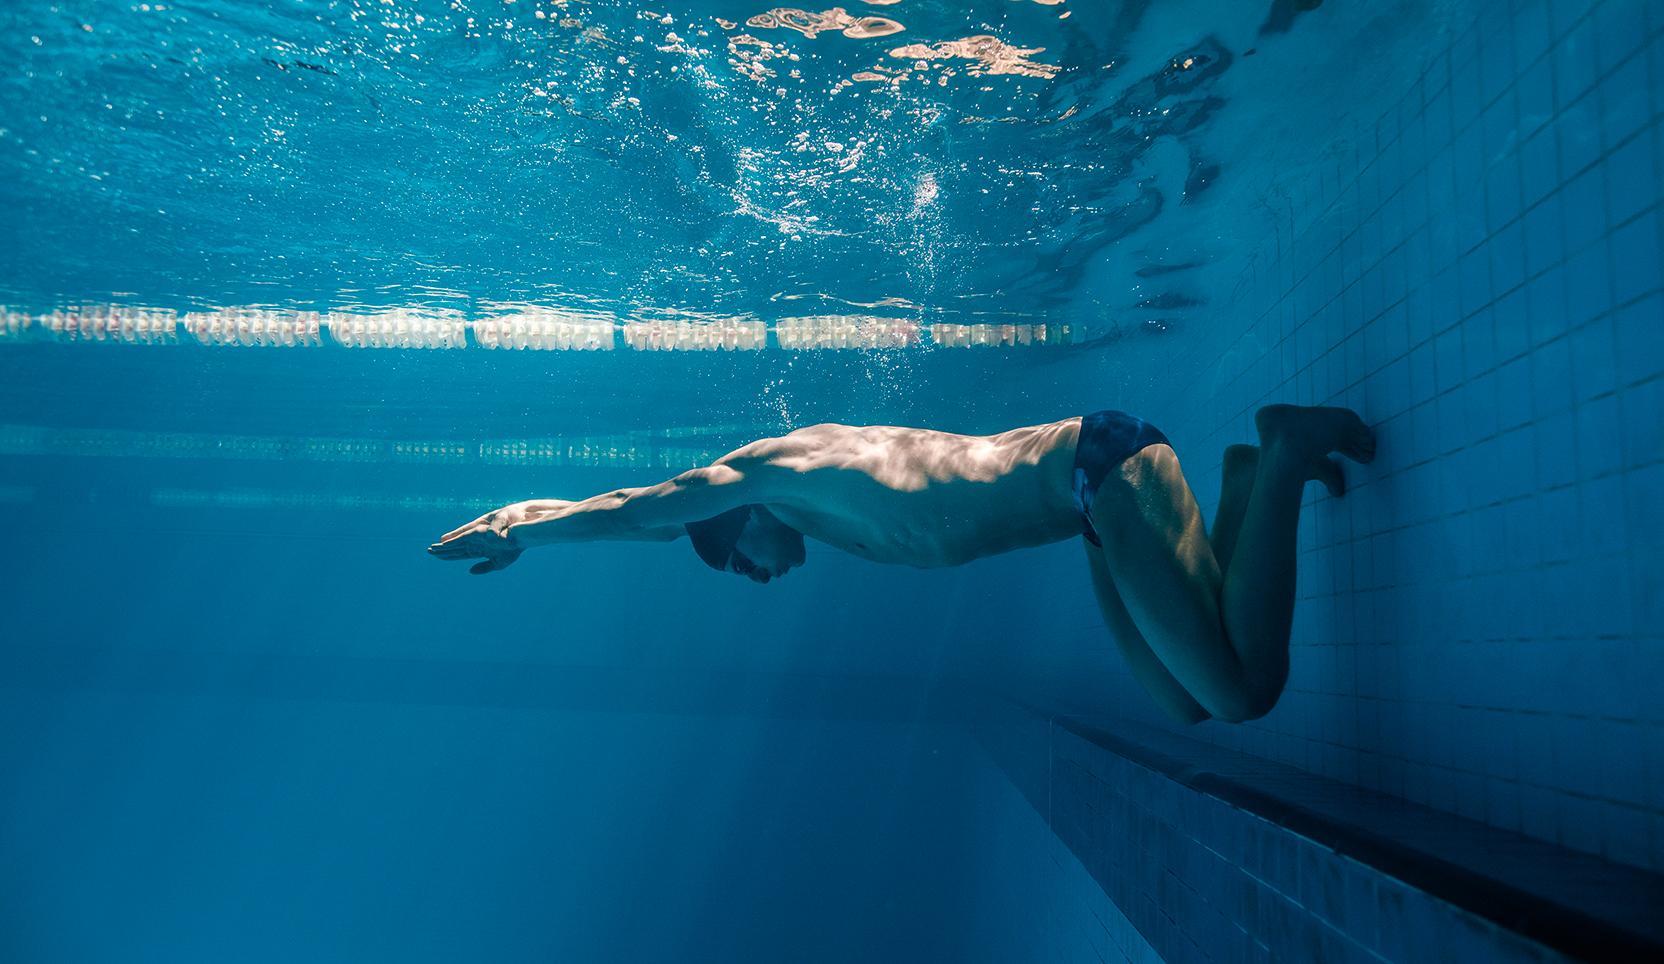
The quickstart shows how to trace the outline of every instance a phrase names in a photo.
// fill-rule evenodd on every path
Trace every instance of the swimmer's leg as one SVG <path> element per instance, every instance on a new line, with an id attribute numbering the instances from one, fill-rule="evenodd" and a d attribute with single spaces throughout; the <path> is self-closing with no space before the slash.
<path id="1" fill-rule="evenodd" d="M 1229 572 L 1222 569 L 1202 524 L 1200 511 L 1170 446 L 1152 445 L 1126 461 L 1099 488 L 1092 510 L 1093 518 L 1114 521 L 1099 527 L 1107 568 L 1133 621 L 1162 664 L 1211 716 L 1232 722 L 1263 716 L 1277 700 L 1286 681 L 1295 582 L 1296 530 L 1302 490 L 1315 462 L 1334 450 L 1362 462 L 1374 457 L 1374 435 L 1355 414 L 1345 409 L 1272 406 L 1257 414 L 1262 447 L 1241 521 L 1235 524 Z"/>
<path id="2" fill-rule="evenodd" d="M 1210 537 L 1214 555 L 1222 572 L 1227 569 L 1247 507 L 1258 465 L 1259 448 L 1252 445 L 1230 445 L 1224 451 L 1221 478 L 1220 499 Z"/>
<path id="3" fill-rule="evenodd" d="M 1110 576 L 1102 550 L 1083 539 L 1093 585 L 1105 623 L 1134 676 L 1163 711 L 1176 720 L 1189 724 L 1209 719 L 1209 714 L 1162 664 L 1136 626 Z M 1248 504 L 1258 463 L 1259 448 L 1252 445 L 1231 445 L 1225 451 L 1223 459 L 1221 493 L 1211 537 L 1214 554 L 1222 570 L 1226 569 Z"/>
<path id="4" fill-rule="evenodd" d="M 1102 550 L 1083 539 L 1093 586 L 1106 626 L 1134 676 L 1166 714 L 1183 723 L 1197 723 L 1209 718 L 1209 714 L 1180 684 L 1159 660 L 1136 626 L 1110 576 Z"/>
<path id="5" fill-rule="evenodd" d="M 1214 554 L 1221 570 L 1228 573 L 1257 472 L 1260 452 L 1259 446 L 1240 444 L 1227 446 L 1223 455 L 1221 492 L 1214 523 L 1209 532 Z M 1326 456 L 1313 459 L 1308 471 L 1308 480 L 1322 482 L 1331 495 L 1338 497 L 1344 495 L 1344 477 L 1339 464 Z"/>

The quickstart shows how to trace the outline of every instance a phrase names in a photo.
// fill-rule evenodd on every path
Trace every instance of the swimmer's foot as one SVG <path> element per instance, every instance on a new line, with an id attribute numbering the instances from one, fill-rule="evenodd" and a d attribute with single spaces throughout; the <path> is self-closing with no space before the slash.
<path id="1" fill-rule="evenodd" d="M 1356 462 L 1367 463 L 1374 459 L 1376 447 L 1375 434 L 1354 411 L 1337 407 L 1310 407 L 1278 404 L 1264 407 L 1256 413 L 1255 419 L 1263 447 L 1284 450 L 1290 456 L 1307 463 L 1337 453 Z M 1328 484 L 1329 480 L 1322 475 L 1313 475 Z"/>

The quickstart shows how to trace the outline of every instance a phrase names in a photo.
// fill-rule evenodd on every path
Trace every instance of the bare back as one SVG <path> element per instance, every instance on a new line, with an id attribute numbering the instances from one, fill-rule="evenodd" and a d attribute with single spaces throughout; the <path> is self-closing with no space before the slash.
<path id="1" fill-rule="evenodd" d="M 781 521 L 813 539 L 873 561 L 924 567 L 954 566 L 980 557 L 1071 538 L 1082 531 L 1069 486 L 1080 421 L 1079 417 L 988 436 L 967 436 L 922 429 L 884 426 L 817 425 L 748 446 L 742 452 L 781 473 L 768 488 L 774 497 L 765 504 Z"/>

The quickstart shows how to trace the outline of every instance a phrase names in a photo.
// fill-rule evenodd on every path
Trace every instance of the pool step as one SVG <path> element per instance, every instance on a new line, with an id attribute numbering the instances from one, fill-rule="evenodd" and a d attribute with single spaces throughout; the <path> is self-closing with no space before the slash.
<path id="1" fill-rule="evenodd" d="M 978 740 L 1149 943 L 1169 962 L 1594 961 L 1664 961 L 1664 878 L 1398 799 L 1148 727 L 1046 717 L 1020 710 L 998 712 L 976 725 Z"/>

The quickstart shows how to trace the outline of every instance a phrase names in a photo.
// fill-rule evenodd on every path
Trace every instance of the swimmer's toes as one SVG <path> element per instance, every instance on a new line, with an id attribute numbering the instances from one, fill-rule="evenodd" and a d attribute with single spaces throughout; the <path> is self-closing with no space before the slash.
<path id="1" fill-rule="evenodd" d="M 1369 463 L 1375 458 L 1377 442 L 1375 432 L 1354 414 L 1356 424 L 1347 431 L 1341 445 L 1336 448 L 1344 456 L 1360 463 Z"/>

